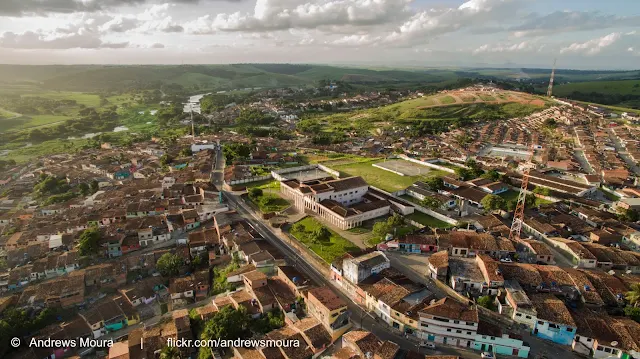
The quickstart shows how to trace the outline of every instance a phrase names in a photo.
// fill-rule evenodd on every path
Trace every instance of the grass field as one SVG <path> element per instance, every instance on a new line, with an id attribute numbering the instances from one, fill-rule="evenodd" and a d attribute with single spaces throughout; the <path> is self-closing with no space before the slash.
<path id="1" fill-rule="evenodd" d="M 508 202 L 513 202 L 513 203 L 517 202 L 518 197 L 519 193 L 518 191 L 510 190 L 509 191 L 499 194 L 499 196 L 503 198 Z M 545 204 L 549 204 L 553 202 L 540 198 L 536 198 L 535 206 L 537 207 Z"/>
<path id="2" fill-rule="evenodd" d="M 444 105 L 448 104 L 452 104 L 456 102 L 456 101 L 453 97 L 449 96 L 446 96 L 439 98 L 440 103 Z"/>
<path id="3" fill-rule="evenodd" d="M 565 96 L 575 91 L 582 92 L 593 92 L 609 94 L 635 94 L 640 95 L 640 80 L 625 80 L 621 81 L 598 81 L 580 82 L 556 85 L 553 89 L 554 96 Z"/>
<path id="4" fill-rule="evenodd" d="M 296 223 L 301 223 L 305 228 L 303 232 L 291 230 L 291 234 L 323 259 L 329 264 L 344 254 L 349 251 L 353 251 L 359 249 L 353 243 L 342 237 L 335 232 L 330 230 L 331 234 L 330 240 L 326 242 L 316 243 L 312 242 L 309 234 L 319 228 L 323 226 L 319 221 L 312 217 L 307 217 Z"/>
<path id="5" fill-rule="evenodd" d="M 47 92 L 41 92 L 26 94 L 21 96 L 30 97 L 41 97 L 56 100 L 75 100 L 79 104 L 84 105 L 88 107 L 100 107 L 100 98 L 98 95 L 78 92 L 59 91 L 49 91 Z"/>
<path id="6" fill-rule="evenodd" d="M 354 162 L 336 165 L 324 164 L 331 168 L 339 171 L 345 176 L 360 176 L 370 185 L 384 190 L 390 192 L 395 192 L 404 189 L 408 187 L 417 181 L 436 175 L 441 175 L 442 173 L 438 171 L 430 171 L 420 176 L 401 176 L 385 170 L 374 167 L 371 164 L 382 162 L 382 159 Z"/>
<path id="7" fill-rule="evenodd" d="M 414 213 L 405 217 L 428 227 L 441 228 L 448 228 L 453 227 L 449 224 L 419 211 L 415 211 Z"/>
<path id="8" fill-rule="evenodd" d="M 290 206 L 290 203 L 276 194 L 266 192 L 256 200 L 254 200 L 248 197 L 251 202 L 259 208 L 262 213 L 269 213 L 282 211 Z"/>
<path id="9" fill-rule="evenodd" d="M 478 97 L 483 101 L 495 101 L 496 99 L 496 98 L 492 96 L 487 94 L 481 94 L 483 93 L 479 94 L 478 93 Z"/>

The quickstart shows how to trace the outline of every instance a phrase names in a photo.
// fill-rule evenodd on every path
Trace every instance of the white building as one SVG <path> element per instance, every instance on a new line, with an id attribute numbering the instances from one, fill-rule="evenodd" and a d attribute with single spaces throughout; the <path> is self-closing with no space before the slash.
<path id="1" fill-rule="evenodd" d="M 361 177 L 351 177 L 347 178 L 327 181 L 316 180 L 301 182 L 296 179 L 288 180 L 281 182 L 281 193 L 286 197 L 294 201 L 295 208 L 302 212 L 311 211 L 319 215 L 325 220 L 342 229 L 348 229 L 358 227 L 365 221 L 389 214 L 390 210 L 390 204 L 387 200 L 368 194 L 369 186 Z"/>
<path id="2" fill-rule="evenodd" d="M 463 305 L 449 298 L 444 298 L 419 311 L 420 323 L 418 330 L 418 335 L 421 339 L 426 341 L 469 348 L 473 347 L 477 331 L 479 321 L 478 316 L 478 312 L 476 308 Z"/>
<path id="3" fill-rule="evenodd" d="M 357 284 L 372 275 L 380 272 L 385 269 L 390 268 L 390 261 L 383 252 L 375 251 L 355 258 L 348 258 L 343 261 L 343 277 L 350 281 L 350 283 Z"/>

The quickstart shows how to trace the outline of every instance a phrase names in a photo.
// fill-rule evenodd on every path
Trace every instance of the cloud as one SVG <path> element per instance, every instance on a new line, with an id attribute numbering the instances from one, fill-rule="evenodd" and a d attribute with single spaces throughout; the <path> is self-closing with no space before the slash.
<path id="1" fill-rule="evenodd" d="M 331 26 L 370 26 L 390 24 L 405 19 L 411 15 L 408 5 L 414 0 L 310 0 L 302 4 L 296 0 L 257 0 L 253 13 L 224 13 L 214 16 L 206 15 L 186 24 L 185 27 L 189 32 L 197 34 L 207 34 L 219 32 L 254 32 L 275 31 L 293 29 L 318 29 Z"/>
<path id="2" fill-rule="evenodd" d="M 541 49 L 542 46 L 538 46 L 538 45 L 528 41 L 522 41 L 522 42 L 511 44 L 495 44 L 491 45 L 489 44 L 485 44 L 473 50 L 473 54 L 486 53 L 497 53 L 514 52 L 518 52 L 535 51 Z"/>
<path id="3" fill-rule="evenodd" d="M 91 49 L 108 48 L 113 49 L 124 48 L 128 46 L 129 42 L 121 42 L 117 43 L 109 42 L 105 42 L 94 34 L 88 32 L 67 34 L 49 35 L 28 31 L 20 34 L 10 32 L 6 32 L 0 35 L 0 47 L 6 48 L 21 49 L 70 49 L 74 48 Z"/>
<path id="4" fill-rule="evenodd" d="M 155 43 L 151 45 L 151 48 L 156 49 L 161 49 L 165 48 L 165 45 L 160 43 Z"/>
<path id="5" fill-rule="evenodd" d="M 0 16 L 20 16 L 36 14 L 43 15 L 54 13 L 94 12 L 99 11 L 117 8 L 123 6 L 135 6 L 149 3 L 151 4 L 159 2 L 163 0 L 0 0 Z M 201 2 L 238 2 L 243 0 L 173 0 L 174 3 L 187 4 L 197 4 Z"/>
<path id="6" fill-rule="evenodd" d="M 581 31 L 611 28 L 616 27 L 637 26 L 640 22 L 640 16 L 631 16 L 627 17 L 602 14 L 598 12 L 581 11 L 558 11 L 542 16 L 535 14 L 530 15 L 523 24 L 508 28 L 517 37 L 531 36 L 551 34 L 560 32 Z"/>
<path id="7" fill-rule="evenodd" d="M 519 11 L 522 4 L 522 0 L 469 0 L 457 8 L 433 9 L 422 11 L 417 13 L 386 37 L 385 43 L 398 46 L 411 46 L 423 44 L 428 41 L 431 37 L 454 32 L 464 28 L 484 27 L 489 28 Z"/>
<path id="8" fill-rule="evenodd" d="M 589 55 L 593 55 L 599 53 L 604 49 L 612 45 L 622 38 L 622 34 L 618 32 L 615 32 L 599 38 L 597 38 L 581 43 L 574 43 L 568 46 L 561 49 L 559 53 L 584 53 Z"/>

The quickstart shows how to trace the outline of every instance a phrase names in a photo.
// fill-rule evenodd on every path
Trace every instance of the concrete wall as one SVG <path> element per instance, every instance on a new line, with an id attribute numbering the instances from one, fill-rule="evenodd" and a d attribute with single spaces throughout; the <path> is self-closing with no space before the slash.
<path id="1" fill-rule="evenodd" d="M 444 171 L 450 173 L 455 174 L 455 170 L 454 170 L 450 168 L 438 165 L 434 163 L 432 163 L 421 161 L 417 159 L 411 158 L 405 155 L 399 155 L 398 158 L 402 159 L 421 165 L 432 168 L 437 170 Z"/>

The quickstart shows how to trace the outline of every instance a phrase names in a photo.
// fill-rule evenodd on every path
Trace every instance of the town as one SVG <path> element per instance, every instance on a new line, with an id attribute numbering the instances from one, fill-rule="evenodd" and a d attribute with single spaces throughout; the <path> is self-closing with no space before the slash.
<path id="1" fill-rule="evenodd" d="M 181 116 L 186 135 L 121 144 L 102 141 L 74 153 L 48 154 L 30 162 L 3 162 L 0 208 L 2 356 L 20 358 L 106 357 L 110 359 L 167 358 L 309 359 L 314 358 L 475 358 L 640 357 L 640 201 L 636 116 L 564 99 L 535 96 L 484 82 L 432 94 L 410 91 L 383 94 L 373 92 L 340 99 L 282 103 L 272 98 L 295 96 L 295 91 L 264 90 L 260 100 L 240 106 L 221 93 L 191 97 Z M 389 125 L 390 112 L 409 105 L 428 112 L 476 102 L 525 105 L 531 110 L 497 121 L 482 118 L 452 121 L 437 131 L 423 124 Z M 240 338 L 300 341 L 301 347 L 212 348 L 176 347 L 166 343 Z M 5 347 L 10 338 L 60 339 L 112 341 L 111 347 Z M 315 91 L 340 91 L 341 83 L 328 83 Z M 219 131 L 198 134 L 199 130 L 221 125 Z M 347 125 L 337 125 L 330 117 L 339 116 Z M 341 130 L 323 132 L 330 125 Z"/>

